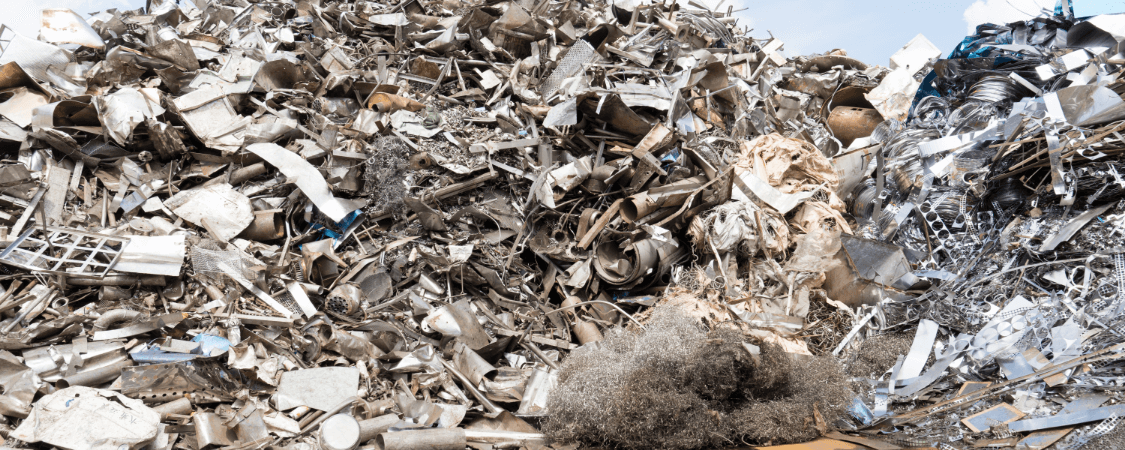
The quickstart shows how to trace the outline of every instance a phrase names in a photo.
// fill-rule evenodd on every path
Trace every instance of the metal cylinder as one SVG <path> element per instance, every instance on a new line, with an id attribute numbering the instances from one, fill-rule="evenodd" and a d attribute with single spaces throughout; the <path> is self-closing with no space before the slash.
<path id="1" fill-rule="evenodd" d="M 646 192 L 642 192 L 629 197 L 621 204 L 620 213 L 623 220 L 630 224 L 664 207 L 678 207 L 697 189 L 708 181 L 702 176 L 697 176 L 654 188 Z"/>
<path id="2" fill-rule="evenodd" d="M 105 312 L 94 321 L 93 328 L 96 330 L 104 330 L 115 323 L 131 321 L 141 317 L 144 315 L 142 312 L 123 309 L 116 309 Z"/>
<path id="3" fill-rule="evenodd" d="M 69 305 L 69 300 L 65 297 L 57 297 L 51 301 L 49 307 L 57 310 L 61 309 Z"/>
<path id="4" fill-rule="evenodd" d="M 102 278 L 67 277 L 67 284 L 79 286 L 130 286 L 134 285 L 147 286 L 165 286 L 166 282 L 165 277 L 160 275 L 108 275 Z"/>
<path id="5" fill-rule="evenodd" d="M 876 109 L 847 106 L 839 106 L 832 109 L 829 115 L 828 122 L 829 128 L 846 149 L 855 139 L 870 136 L 877 126 L 884 121 Z"/>
<path id="6" fill-rule="evenodd" d="M 285 237 L 284 222 L 284 218 L 279 211 L 256 211 L 254 214 L 254 221 L 238 235 L 245 239 L 257 241 L 265 241 L 279 239 Z"/>
<path id="7" fill-rule="evenodd" d="M 341 315 L 350 315 L 358 313 L 360 308 L 360 301 L 364 296 L 358 287 L 352 284 L 341 284 L 333 289 L 326 298 L 325 304 L 325 308 Z"/>
<path id="8" fill-rule="evenodd" d="M 576 321 L 572 328 L 575 335 L 578 337 L 579 343 L 584 345 L 590 343 L 597 342 L 603 339 L 603 336 L 595 323 L 577 320 Z"/>
<path id="9" fill-rule="evenodd" d="M 302 419 L 305 415 L 312 410 L 307 406 L 299 406 L 288 413 L 287 415 L 291 418 L 298 421 Z"/>
<path id="10" fill-rule="evenodd" d="M 681 24 L 662 18 L 658 18 L 657 21 L 659 25 L 673 35 L 675 40 L 682 40 L 686 38 L 689 30 L 688 26 Z"/>
<path id="11" fill-rule="evenodd" d="M 386 432 L 392 426 L 400 421 L 400 419 L 397 414 L 387 414 L 375 418 L 364 420 L 359 422 L 360 430 L 359 442 L 362 444 L 374 439 L 379 435 Z"/>
<path id="12" fill-rule="evenodd" d="M 119 376 L 124 368 L 132 366 L 132 360 L 126 359 L 103 367 L 82 372 L 60 379 L 57 383 L 58 389 L 64 389 L 71 386 L 98 386 L 114 380 Z"/>
<path id="13" fill-rule="evenodd" d="M 323 450 L 351 450 L 356 448 L 361 441 L 361 430 L 359 422 L 353 417 L 347 414 L 335 414 L 321 423 L 317 436 L 318 442 Z"/>
<path id="14" fill-rule="evenodd" d="M 547 442 L 546 436 L 541 433 L 521 432 L 501 430 L 466 430 L 466 437 L 469 442 L 479 443 L 498 444 L 508 442 L 513 442 L 518 443 L 522 446 L 532 443 L 542 445 Z"/>
<path id="15" fill-rule="evenodd" d="M 378 446 L 385 450 L 463 450 L 467 444 L 465 431 L 460 428 L 435 428 L 427 429 L 382 433 L 376 439 Z"/>
<path id="16" fill-rule="evenodd" d="M 191 401 L 185 397 L 178 398 L 179 399 L 153 407 L 153 410 L 161 414 L 161 420 L 165 419 L 170 415 L 189 415 L 193 409 Z"/>
<path id="17" fill-rule="evenodd" d="M 220 176 L 212 179 L 204 183 L 204 186 L 210 186 L 225 183 L 236 186 L 246 181 L 266 173 L 268 168 L 264 162 L 260 162 L 237 169 L 230 172 L 229 180 L 226 176 Z"/>

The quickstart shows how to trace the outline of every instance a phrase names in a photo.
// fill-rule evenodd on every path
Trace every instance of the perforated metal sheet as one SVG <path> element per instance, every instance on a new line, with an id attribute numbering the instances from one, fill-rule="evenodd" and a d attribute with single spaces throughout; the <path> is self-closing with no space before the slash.
<path id="1" fill-rule="evenodd" d="M 546 98 L 555 93 L 565 79 L 575 75 L 582 70 L 585 65 L 596 60 L 598 56 L 595 49 L 590 44 L 584 40 L 580 40 L 574 44 L 563 58 L 559 62 L 555 69 L 542 85 L 541 90 L 541 95 Z"/>

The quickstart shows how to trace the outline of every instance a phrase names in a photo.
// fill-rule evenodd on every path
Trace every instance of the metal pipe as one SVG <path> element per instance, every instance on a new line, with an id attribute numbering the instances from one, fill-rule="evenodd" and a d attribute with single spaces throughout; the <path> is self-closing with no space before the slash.
<path id="1" fill-rule="evenodd" d="M 545 364 L 555 371 L 560 369 L 557 363 L 551 360 L 543 353 L 541 349 L 533 343 L 529 341 L 521 341 L 520 345 L 533 354 Z"/>
<path id="2" fill-rule="evenodd" d="M 355 418 L 347 414 L 335 414 L 330 417 L 320 424 L 320 428 L 317 434 L 317 441 L 322 450 L 354 450 L 362 441 L 360 440 L 361 430 L 359 423 Z"/>
<path id="3" fill-rule="evenodd" d="M 300 420 L 299 425 L 300 429 L 304 429 L 311 423 L 324 415 L 324 411 L 313 411 L 307 414 Z"/>
<path id="4" fill-rule="evenodd" d="M 100 368 L 89 370 L 65 377 L 59 380 L 56 384 L 59 389 L 63 389 L 73 386 L 98 386 L 114 380 L 120 375 L 123 369 L 132 366 L 132 361 L 127 358 L 117 362 Z"/>
<path id="5" fill-rule="evenodd" d="M 226 183 L 234 186 L 240 184 L 248 180 L 266 173 L 267 167 L 264 162 L 260 162 L 231 171 L 229 180 L 221 176 L 212 179 L 204 183 L 203 187 Z"/>
<path id="6" fill-rule="evenodd" d="M 379 435 L 386 432 L 392 426 L 399 422 L 401 418 L 396 414 L 388 414 L 365 420 L 359 422 L 360 428 L 360 437 L 359 442 L 362 444 L 374 439 Z"/>
<path id="7" fill-rule="evenodd" d="M 505 442 L 518 442 L 525 445 L 531 443 L 546 444 L 546 439 L 545 435 L 541 433 L 519 432 L 500 430 L 465 430 L 466 439 L 468 442 L 493 444 Z"/>
<path id="8" fill-rule="evenodd" d="M 67 278 L 67 283 L 76 286 L 130 286 L 136 284 L 142 286 L 166 286 L 165 277 L 160 275 L 113 275 L 100 278 L 78 278 L 80 277 Z"/>
<path id="9" fill-rule="evenodd" d="M 95 330 L 103 330 L 108 329 L 109 326 L 115 323 L 134 320 L 144 315 L 142 312 L 122 309 L 116 309 L 105 312 L 97 319 L 95 321 L 93 326 Z"/>
<path id="10" fill-rule="evenodd" d="M 153 407 L 153 410 L 161 414 L 161 420 L 167 419 L 171 415 L 189 415 L 193 409 L 192 403 L 188 397 L 182 397 L 176 400 Z"/>
<path id="11" fill-rule="evenodd" d="M 576 319 L 572 327 L 573 332 L 577 336 L 579 343 L 583 345 L 600 341 L 604 338 L 596 324 L 592 322 L 587 322 L 580 319 Z"/>

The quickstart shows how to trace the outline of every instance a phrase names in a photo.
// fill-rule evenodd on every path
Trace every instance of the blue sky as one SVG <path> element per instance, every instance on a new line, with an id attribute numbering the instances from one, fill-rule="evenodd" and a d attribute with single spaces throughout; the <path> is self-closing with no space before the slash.
<path id="1" fill-rule="evenodd" d="M 786 42 L 785 50 L 787 55 L 825 52 L 834 48 L 843 48 L 850 55 L 869 64 L 888 65 L 890 56 L 920 32 L 945 53 L 949 53 L 976 24 L 987 22 L 1005 23 L 1030 17 L 1027 13 L 1037 14 L 1042 7 L 1053 8 L 1055 0 L 955 0 L 951 1 L 881 0 L 862 2 L 819 0 L 785 0 L 767 3 L 750 0 L 736 0 L 735 9 L 748 8 L 738 14 L 740 25 L 752 27 L 754 37 L 774 36 Z M 1074 0 L 1076 15 L 1081 16 L 1125 11 L 1125 1 Z M 705 5 L 715 5 L 719 0 L 707 0 Z M 730 0 L 721 7 L 724 11 Z"/>
<path id="2" fill-rule="evenodd" d="M 920 32 L 946 54 L 977 24 L 990 21 L 1000 23 L 1030 17 L 1043 7 L 1052 8 L 1055 0 L 939 0 L 927 1 L 905 0 L 878 0 L 866 2 L 851 2 L 836 0 L 776 0 L 768 2 L 752 0 L 725 0 L 721 7 L 724 12 L 729 4 L 744 11 L 737 13 L 740 26 L 753 28 L 752 36 L 765 37 L 771 33 L 786 43 L 785 53 L 789 55 L 824 52 L 836 48 L 843 48 L 852 56 L 870 64 L 888 65 L 889 56 Z M 68 7 L 83 14 L 110 8 L 134 8 L 144 6 L 145 0 L 1 0 L 17 3 L 15 14 L 5 14 L 0 21 L 30 36 L 36 36 L 39 9 L 46 7 Z M 1125 11 L 1125 0 L 1075 0 L 1075 13 L 1080 16 Z M 721 0 L 695 0 L 706 5 L 717 6 Z"/>

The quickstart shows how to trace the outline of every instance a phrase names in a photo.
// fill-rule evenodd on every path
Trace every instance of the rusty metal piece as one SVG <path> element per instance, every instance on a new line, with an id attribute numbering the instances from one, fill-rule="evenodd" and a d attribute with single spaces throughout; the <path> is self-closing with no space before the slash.
<path id="1" fill-rule="evenodd" d="M 280 239 L 285 237 L 284 217 L 281 211 L 273 210 L 267 211 L 254 211 L 254 221 L 244 230 L 240 233 L 239 237 L 250 240 L 261 241 L 266 241 Z"/>
<path id="2" fill-rule="evenodd" d="M 883 120 L 882 116 L 874 109 L 849 106 L 839 106 L 832 109 L 828 119 L 828 126 L 846 149 L 855 139 L 870 136 L 874 130 Z"/>
<path id="3" fill-rule="evenodd" d="M 583 345 L 600 341 L 604 338 L 601 332 L 598 328 L 596 324 L 578 319 L 575 322 L 572 328 L 579 341 Z"/>
<path id="4" fill-rule="evenodd" d="M 410 168 L 416 170 L 427 169 L 434 166 L 435 162 L 428 152 L 423 152 L 410 156 Z"/>

